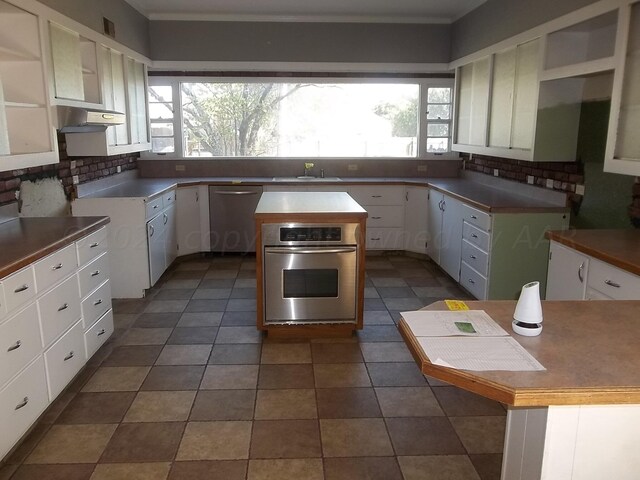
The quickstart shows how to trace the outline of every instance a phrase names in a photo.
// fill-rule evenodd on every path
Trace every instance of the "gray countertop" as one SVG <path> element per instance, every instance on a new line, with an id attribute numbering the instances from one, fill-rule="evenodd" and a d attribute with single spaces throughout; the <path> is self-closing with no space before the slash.
<path id="1" fill-rule="evenodd" d="M 347 193 L 341 192 L 265 192 L 261 197 L 255 212 L 256 216 L 278 214 L 355 214 L 366 216 L 366 211 L 354 200 Z"/>

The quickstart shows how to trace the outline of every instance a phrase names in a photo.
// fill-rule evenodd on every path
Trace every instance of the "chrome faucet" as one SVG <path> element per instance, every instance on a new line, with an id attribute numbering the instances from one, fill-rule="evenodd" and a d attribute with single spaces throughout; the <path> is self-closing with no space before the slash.
<path id="1" fill-rule="evenodd" d="M 309 162 L 305 162 L 304 165 L 304 176 L 310 176 L 309 173 L 310 173 L 309 171 L 315 167 L 314 163 Z"/>

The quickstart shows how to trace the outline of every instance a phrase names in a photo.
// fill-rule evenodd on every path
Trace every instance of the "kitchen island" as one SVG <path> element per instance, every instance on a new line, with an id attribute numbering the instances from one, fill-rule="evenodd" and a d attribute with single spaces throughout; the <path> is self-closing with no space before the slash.
<path id="1" fill-rule="evenodd" d="M 640 301 L 550 302 L 543 302 L 544 330 L 539 337 L 524 337 L 513 334 L 514 338 L 547 369 L 541 372 L 473 371 L 458 370 L 433 364 L 424 352 L 406 322 L 401 320 L 399 329 L 417 363 L 425 374 L 508 405 L 508 411 L 502 471 L 502 480 L 533 479 L 593 480 L 607 478 L 622 480 L 637 479 L 640 463 L 636 447 L 640 441 L 640 358 L 637 347 L 640 330 L 638 319 Z M 485 311 L 502 327 L 510 333 L 515 301 L 491 301 L 487 302 L 467 302 L 470 309 Z M 425 308 L 432 310 L 447 310 L 442 301 Z"/>
<path id="2" fill-rule="evenodd" d="M 257 328 L 275 336 L 346 336 L 363 326 L 365 255 L 364 241 L 366 228 L 367 212 L 345 192 L 267 192 L 262 195 L 255 212 L 256 236 Z"/>

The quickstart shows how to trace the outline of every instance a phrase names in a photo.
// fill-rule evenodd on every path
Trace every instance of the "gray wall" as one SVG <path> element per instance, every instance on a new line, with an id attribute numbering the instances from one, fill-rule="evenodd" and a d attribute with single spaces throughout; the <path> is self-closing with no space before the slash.
<path id="1" fill-rule="evenodd" d="M 115 23 L 116 41 L 148 57 L 150 53 L 149 42 L 149 22 L 145 17 L 123 0 L 38 0 L 42 3 L 98 32 L 103 33 L 103 16 Z"/>
<path id="2" fill-rule="evenodd" d="M 153 21 L 150 25 L 151 56 L 154 60 L 175 61 L 262 61 L 285 62 L 355 62 L 424 63 L 448 63 L 450 55 L 450 25 L 398 24 L 330 23 L 230 22 L 166 21 Z"/>
<path id="3" fill-rule="evenodd" d="M 451 60 L 454 60 L 474 52 L 575 10 L 595 2 L 597 0 L 488 0 L 487 2 L 455 22 L 452 26 Z"/>

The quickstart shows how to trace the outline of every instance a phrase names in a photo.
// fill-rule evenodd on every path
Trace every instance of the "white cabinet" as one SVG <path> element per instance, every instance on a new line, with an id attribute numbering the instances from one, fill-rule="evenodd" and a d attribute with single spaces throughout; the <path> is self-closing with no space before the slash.
<path id="1" fill-rule="evenodd" d="M 105 109 L 125 113 L 127 108 L 126 92 L 124 70 L 124 55 L 108 47 L 101 46 L 99 50 L 102 64 L 103 92 L 104 103 Z M 128 118 L 125 123 L 107 128 L 107 143 L 110 147 L 125 146 L 129 144 Z"/>
<path id="2" fill-rule="evenodd" d="M 347 188 L 347 192 L 368 212 L 366 232 L 366 250 L 399 250 L 404 249 L 404 207 L 405 201 L 404 186 L 386 185 L 352 185 Z"/>
<path id="3" fill-rule="evenodd" d="M 178 188 L 176 192 L 176 224 L 178 255 L 187 255 L 200 252 L 202 243 L 202 232 L 200 218 L 200 214 L 201 204 L 205 203 L 208 204 L 206 196 L 201 203 L 199 186 L 193 186 L 189 187 Z"/>
<path id="4" fill-rule="evenodd" d="M 454 198 L 431 189 L 428 195 L 429 209 L 428 213 L 429 239 L 427 246 L 427 252 L 436 263 L 457 282 L 460 277 L 460 265 L 462 242 L 462 203 Z"/>
<path id="5" fill-rule="evenodd" d="M 457 93 L 456 97 L 457 109 L 454 148 L 458 145 L 486 146 L 486 136 L 490 82 L 490 58 L 487 57 L 461 67 L 457 71 Z"/>
<path id="6" fill-rule="evenodd" d="M 548 273 L 547 277 L 546 300 L 580 300 L 584 299 L 587 285 L 586 281 L 589 269 L 589 257 L 574 250 L 552 241 L 550 245 Z"/>
<path id="7" fill-rule="evenodd" d="M 429 190 L 427 187 L 411 186 L 406 186 L 405 205 L 404 227 L 405 237 L 405 244 L 404 249 L 411 252 L 427 254 L 428 231 Z"/>
<path id="8" fill-rule="evenodd" d="M 156 216 L 147 222 L 147 237 L 149 256 L 149 272 L 151 285 L 155 284 L 160 277 L 177 256 L 177 245 L 176 228 L 175 205 L 171 204 Z"/>

